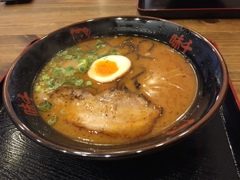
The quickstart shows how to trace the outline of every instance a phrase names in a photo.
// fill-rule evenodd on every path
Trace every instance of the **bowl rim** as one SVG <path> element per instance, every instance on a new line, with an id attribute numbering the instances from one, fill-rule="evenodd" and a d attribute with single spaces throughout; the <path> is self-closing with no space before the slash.
<path id="1" fill-rule="evenodd" d="M 185 137 L 186 137 L 196 130 L 203 126 L 208 120 L 212 118 L 219 109 L 221 105 L 225 98 L 228 87 L 228 72 L 226 64 L 222 56 L 217 48 L 215 44 L 199 33 L 192 29 L 180 24 L 165 19 L 153 17 L 145 16 L 124 15 L 120 16 L 108 16 L 89 19 L 80 21 L 63 27 L 49 33 L 33 43 L 23 50 L 23 51 L 15 60 L 12 64 L 5 78 L 3 89 L 3 100 L 8 114 L 11 119 L 21 132 L 34 141 L 43 146 L 63 153 L 73 155 L 77 155 L 84 158 L 93 159 L 115 159 L 133 157 L 136 155 L 151 152 L 163 148 L 167 147 Z M 136 18 L 143 19 L 160 21 L 168 23 L 182 27 L 188 30 L 197 36 L 208 44 L 214 52 L 218 58 L 221 65 L 222 70 L 223 80 L 222 87 L 215 102 L 210 109 L 199 121 L 195 123 L 191 126 L 185 131 L 179 134 L 174 136 L 170 139 L 168 139 L 158 143 L 149 145 L 145 147 L 135 149 L 137 148 L 130 149 L 126 151 L 108 151 L 107 153 L 104 151 L 100 152 L 98 151 L 89 153 L 89 152 L 80 151 L 76 150 L 53 143 L 41 137 L 37 134 L 33 132 L 24 124 L 21 121 L 14 112 L 11 105 L 10 101 L 8 99 L 8 88 L 9 80 L 11 76 L 13 70 L 16 64 L 23 54 L 35 44 L 44 39 L 48 36 L 50 36 L 62 30 L 70 27 L 76 25 L 88 22 L 103 20 L 108 19 L 115 19 L 117 18 Z"/>

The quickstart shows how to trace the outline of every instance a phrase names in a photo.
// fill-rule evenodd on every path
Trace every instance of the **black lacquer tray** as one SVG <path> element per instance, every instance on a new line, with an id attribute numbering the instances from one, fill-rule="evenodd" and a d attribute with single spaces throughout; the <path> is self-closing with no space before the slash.
<path id="1" fill-rule="evenodd" d="M 140 15 L 153 16 L 163 18 L 172 18 L 176 19 L 181 18 L 239 18 L 240 16 L 240 0 L 190 0 L 192 1 L 186 0 L 137 0 L 137 9 Z"/>
<path id="2" fill-rule="evenodd" d="M 159 152 L 132 159 L 109 161 L 90 161 L 82 160 L 77 157 L 69 156 L 47 149 L 37 144 L 26 137 L 20 132 L 10 120 L 3 107 L 2 96 L 0 100 L 0 179 L 86 179 L 92 180 L 95 179 L 121 179 L 165 179 L 169 180 L 180 179 L 205 179 L 216 179 L 231 180 L 240 179 L 239 169 L 240 167 L 240 113 L 238 105 L 235 99 L 230 85 L 229 90 L 225 101 L 217 114 L 212 120 L 199 130 L 183 141 L 178 143 L 173 146 Z M 2 94 L 3 82 L 0 82 L 0 89 Z"/>

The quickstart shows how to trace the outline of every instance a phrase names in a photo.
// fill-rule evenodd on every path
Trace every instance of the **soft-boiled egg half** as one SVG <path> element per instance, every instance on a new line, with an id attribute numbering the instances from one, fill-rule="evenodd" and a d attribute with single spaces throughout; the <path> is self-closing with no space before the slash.
<path id="1" fill-rule="evenodd" d="M 94 61 L 90 67 L 89 71 L 88 72 L 88 76 L 93 79 L 97 81 L 102 83 L 109 82 L 115 80 L 123 75 L 129 70 L 131 66 L 131 62 L 127 57 L 120 55 L 110 55 L 103 57 Z"/>

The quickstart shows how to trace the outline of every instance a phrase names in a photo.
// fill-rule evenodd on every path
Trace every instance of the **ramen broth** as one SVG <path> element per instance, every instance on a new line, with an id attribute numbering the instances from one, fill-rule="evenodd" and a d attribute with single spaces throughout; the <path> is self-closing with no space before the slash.
<path id="1" fill-rule="evenodd" d="M 106 37 L 85 41 L 58 53 L 53 57 L 43 69 L 35 81 L 33 95 L 34 101 L 42 118 L 56 130 L 76 140 L 90 143 L 105 144 L 117 144 L 134 142 L 155 136 L 160 133 L 176 121 L 187 111 L 193 102 L 197 91 L 197 79 L 194 69 L 184 57 L 173 49 L 166 45 L 158 42 L 140 37 L 116 36 L 114 37 Z M 132 92 L 142 96 L 153 105 L 162 109 L 159 117 L 154 122 L 153 126 L 149 132 L 143 135 L 132 138 L 132 137 L 111 136 L 105 133 L 78 127 L 75 124 L 65 120 L 65 110 L 68 114 L 76 113 L 76 110 L 71 113 L 71 109 L 59 109 L 52 103 L 50 95 L 63 86 L 81 89 L 91 92 L 95 96 L 109 89 L 113 88 Z M 131 69 L 121 77 L 113 81 L 106 83 L 101 83 L 89 78 L 87 73 L 91 64 L 96 60 L 107 55 L 121 55 L 127 57 L 131 62 Z M 81 107 L 77 110 L 81 112 Z M 134 126 L 131 130 L 134 131 Z"/>

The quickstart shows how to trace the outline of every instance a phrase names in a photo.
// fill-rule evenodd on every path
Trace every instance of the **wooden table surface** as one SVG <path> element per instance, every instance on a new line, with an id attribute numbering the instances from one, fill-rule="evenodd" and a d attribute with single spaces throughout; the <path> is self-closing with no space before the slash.
<path id="1" fill-rule="evenodd" d="M 29 42 L 37 37 L 41 37 L 57 29 L 67 25 L 88 19 L 99 17 L 125 15 L 139 15 L 136 6 L 136 0 L 68 0 L 34 0 L 30 3 L 26 4 L 17 4 L 7 5 L 0 1 L 0 76 L 3 76 L 13 62 Z M 228 67 L 229 74 L 237 94 L 238 99 L 240 99 L 240 19 L 171 19 L 171 21 L 184 25 L 200 33 L 209 39 L 214 40 L 217 44 L 220 51 L 225 60 Z"/>

